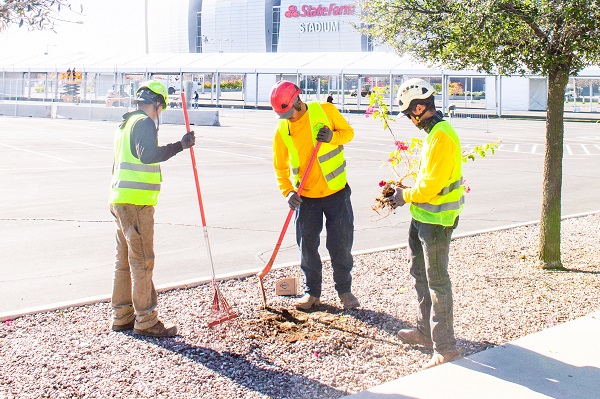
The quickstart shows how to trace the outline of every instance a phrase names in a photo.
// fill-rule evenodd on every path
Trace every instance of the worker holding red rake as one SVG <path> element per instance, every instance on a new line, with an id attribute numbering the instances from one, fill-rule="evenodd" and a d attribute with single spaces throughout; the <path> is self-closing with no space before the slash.
<path id="1" fill-rule="evenodd" d="M 161 82 L 153 80 L 144 83 L 140 86 L 132 103 L 137 104 L 137 110 L 127 113 L 123 117 L 123 121 L 115 133 L 115 143 L 113 172 L 110 196 L 110 209 L 116 221 L 116 246 L 117 252 L 115 262 L 112 299 L 112 331 L 133 330 L 135 334 L 157 337 L 169 337 L 177 335 L 177 326 L 170 324 L 165 325 L 158 317 L 157 307 L 157 295 L 153 282 L 154 256 L 154 207 L 157 203 L 162 179 L 159 163 L 165 161 L 195 144 L 195 136 L 193 131 L 186 133 L 180 141 L 163 146 L 158 146 L 158 117 L 167 106 L 168 98 L 167 90 Z"/>
<path id="2" fill-rule="evenodd" d="M 316 102 L 306 103 L 300 100 L 301 89 L 292 82 L 283 80 L 276 83 L 271 92 L 271 105 L 280 118 L 273 140 L 274 166 L 280 191 L 287 199 L 289 207 L 295 210 L 296 239 L 301 253 L 301 269 L 305 277 L 306 288 L 305 295 L 296 302 L 296 309 L 307 310 L 319 305 L 322 287 L 322 263 L 318 250 L 324 215 L 327 234 L 326 245 L 331 258 L 335 287 L 344 309 L 354 309 L 361 305 L 351 291 L 353 260 L 351 253 L 353 241 L 354 219 L 350 197 L 351 191 L 346 178 L 346 164 L 343 148 L 354 136 L 354 130 L 333 104 Z M 317 142 L 322 142 L 318 149 L 315 165 L 306 170 Z M 302 193 L 298 196 L 297 189 L 305 174 L 307 174 Z"/>

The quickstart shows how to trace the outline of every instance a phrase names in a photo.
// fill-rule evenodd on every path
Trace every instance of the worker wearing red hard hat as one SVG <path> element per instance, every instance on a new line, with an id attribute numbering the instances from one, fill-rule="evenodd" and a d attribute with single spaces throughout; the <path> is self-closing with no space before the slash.
<path id="1" fill-rule="evenodd" d="M 273 139 L 274 166 L 280 191 L 287 199 L 289 207 L 295 210 L 296 239 L 301 253 L 301 269 L 305 277 L 306 288 L 305 295 L 296 302 L 296 309 L 307 310 L 319 305 L 322 287 L 322 262 L 318 250 L 324 215 L 327 234 L 326 244 L 331 260 L 335 287 L 344 309 L 354 309 L 361 305 L 351 291 L 353 260 L 351 253 L 353 243 L 354 217 L 350 199 L 351 191 L 346 179 L 346 164 L 343 145 L 354 138 L 354 130 L 333 104 L 315 102 L 305 103 L 300 99 L 301 89 L 292 82 L 283 80 L 276 83 L 272 89 L 270 100 L 273 109 L 280 119 Z M 301 196 L 296 191 L 306 172 L 307 166 L 317 142 L 321 142 L 315 163 L 308 172 Z"/>

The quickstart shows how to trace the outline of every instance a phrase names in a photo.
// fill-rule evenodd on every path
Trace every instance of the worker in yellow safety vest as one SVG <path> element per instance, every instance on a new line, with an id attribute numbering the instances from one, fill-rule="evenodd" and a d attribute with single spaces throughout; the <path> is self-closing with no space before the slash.
<path id="1" fill-rule="evenodd" d="M 453 127 L 444 119 L 441 111 L 436 111 L 433 87 L 423 79 L 415 78 L 403 83 L 399 88 L 397 98 L 401 112 L 412 121 L 416 127 L 425 131 L 427 135 L 424 141 L 417 175 L 414 187 L 404 189 L 396 187 L 393 195 L 387 199 L 394 208 L 409 203 L 412 218 L 409 230 L 408 255 L 411 274 L 414 278 L 418 304 L 417 313 L 417 324 L 415 328 L 401 329 L 398 334 L 400 339 L 409 344 L 426 346 L 434 350 L 433 356 L 422 368 L 429 368 L 461 357 L 462 351 L 457 347 L 453 326 L 453 306 L 451 282 L 448 272 L 449 249 L 452 232 L 457 227 L 459 216 L 463 208 L 465 190 L 463 185 L 462 168 L 462 153 L 459 139 Z"/>
<path id="2" fill-rule="evenodd" d="M 166 325 L 158 318 L 157 307 L 157 294 L 153 283 L 154 255 L 154 207 L 157 203 L 162 179 L 159 163 L 165 161 L 195 144 L 195 136 L 193 131 L 185 134 L 181 140 L 164 146 L 158 146 L 158 122 L 160 114 L 167 107 L 168 93 L 164 85 L 158 81 L 154 80 L 144 83 L 140 86 L 132 103 L 137 104 L 137 110 L 124 114 L 122 122 L 115 132 L 114 145 L 114 159 L 110 199 L 110 209 L 116 221 L 116 239 L 117 249 L 114 272 L 112 300 L 112 331 L 132 330 L 137 334 L 158 337 L 169 337 L 177 335 L 176 325 Z"/>
<path id="3" fill-rule="evenodd" d="M 354 309 L 361 305 L 351 291 L 353 260 L 351 253 L 353 243 L 354 219 L 350 197 L 351 189 L 347 183 L 344 147 L 354 136 L 354 130 L 333 104 L 316 102 L 306 103 L 300 100 L 301 89 L 292 82 L 283 80 L 276 83 L 272 89 L 270 101 L 274 111 L 280 117 L 273 141 L 274 166 L 280 191 L 287 199 L 289 207 L 295 211 L 296 240 L 301 254 L 301 269 L 305 277 L 306 294 L 295 303 L 297 309 L 306 310 L 319 305 L 322 287 L 322 262 L 318 250 L 324 215 L 327 234 L 326 245 L 330 255 L 335 287 L 344 309 Z M 322 142 L 315 162 L 310 171 L 306 169 L 317 142 Z M 301 180 L 306 178 L 301 195 L 296 192 Z"/>

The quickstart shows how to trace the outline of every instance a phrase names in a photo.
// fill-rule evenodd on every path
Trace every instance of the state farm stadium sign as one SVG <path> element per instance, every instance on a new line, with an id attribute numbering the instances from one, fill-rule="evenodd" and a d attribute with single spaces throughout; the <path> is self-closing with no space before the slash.
<path id="1" fill-rule="evenodd" d="M 286 18 L 308 18 L 353 15 L 355 14 L 355 5 L 339 5 L 335 3 L 331 3 L 328 5 L 324 5 L 320 4 L 316 6 L 304 4 L 299 6 L 295 5 L 290 5 L 288 9 L 284 14 Z M 320 32 L 338 32 L 340 29 L 340 21 L 311 22 L 302 22 L 298 25 L 300 33 Z"/>

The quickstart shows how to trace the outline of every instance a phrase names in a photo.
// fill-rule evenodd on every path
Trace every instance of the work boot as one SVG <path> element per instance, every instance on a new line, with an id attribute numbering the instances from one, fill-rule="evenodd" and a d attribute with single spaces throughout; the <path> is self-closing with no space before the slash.
<path id="1" fill-rule="evenodd" d="M 295 305 L 296 309 L 303 310 L 308 310 L 312 308 L 313 306 L 317 306 L 320 305 L 320 298 L 309 294 L 305 294 L 303 297 L 296 301 Z"/>
<path id="2" fill-rule="evenodd" d="M 135 320 L 132 320 L 131 322 L 124 324 L 120 325 L 116 325 L 113 323 L 111 327 L 112 331 L 118 332 L 130 330 L 134 328 Z"/>
<path id="3" fill-rule="evenodd" d="M 449 362 L 453 361 L 462 357 L 463 352 L 460 348 L 456 348 L 446 352 L 439 353 L 435 353 L 432 357 L 426 364 L 422 366 L 423 369 L 427 369 Z"/>
<path id="4" fill-rule="evenodd" d="M 345 292 L 347 293 L 339 294 L 339 297 L 342 303 L 344 309 L 355 309 L 361 306 L 357 298 L 350 292 Z"/>
<path id="5" fill-rule="evenodd" d="M 433 344 L 432 340 L 416 328 L 410 328 L 408 329 L 401 329 L 398 333 L 398 337 L 404 342 L 411 345 L 420 345 L 425 347 L 429 349 L 433 349 Z"/>
<path id="6" fill-rule="evenodd" d="M 134 333 L 140 335 L 154 337 L 174 337 L 177 333 L 177 327 L 171 323 L 169 326 L 165 326 L 163 322 L 159 320 L 155 325 L 147 329 L 134 329 Z"/>

